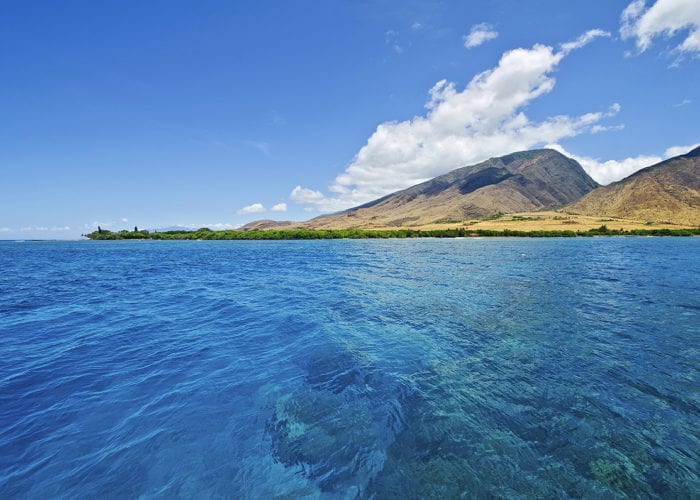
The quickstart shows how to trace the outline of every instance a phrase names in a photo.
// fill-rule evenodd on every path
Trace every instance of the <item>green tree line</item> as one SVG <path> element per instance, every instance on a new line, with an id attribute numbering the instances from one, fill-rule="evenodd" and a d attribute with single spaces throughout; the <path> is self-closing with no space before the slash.
<path id="1" fill-rule="evenodd" d="M 581 237 L 606 236 L 700 236 L 700 228 L 692 229 L 672 229 L 662 228 L 623 230 L 613 230 L 604 225 L 587 231 L 558 230 L 536 231 L 468 229 L 464 228 L 426 230 L 408 229 L 380 230 L 358 229 L 296 229 L 274 230 L 253 230 L 249 231 L 229 230 L 213 231 L 207 228 L 201 228 L 195 231 L 174 231 L 150 232 L 146 230 L 122 231 L 114 232 L 102 229 L 83 235 L 92 240 L 126 240 L 130 239 L 153 240 L 301 240 L 326 239 L 411 238 L 504 237 Z"/>

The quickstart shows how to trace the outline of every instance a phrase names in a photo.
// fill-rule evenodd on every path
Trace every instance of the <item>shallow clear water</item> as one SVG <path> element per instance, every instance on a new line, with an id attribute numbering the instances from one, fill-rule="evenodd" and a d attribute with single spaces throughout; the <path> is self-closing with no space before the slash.
<path id="1" fill-rule="evenodd" d="M 476 496 L 522 497 L 639 496 L 684 497 L 700 495 L 700 271 L 700 238 L 583 238 L 579 239 L 499 239 L 242 242 L 0 242 L 0 498 L 99 497 L 397 497 L 408 498 Z"/>

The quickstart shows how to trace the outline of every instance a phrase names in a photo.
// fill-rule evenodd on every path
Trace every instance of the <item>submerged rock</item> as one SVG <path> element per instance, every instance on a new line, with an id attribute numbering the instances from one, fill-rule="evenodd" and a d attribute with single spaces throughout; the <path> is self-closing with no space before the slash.
<path id="1" fill-rule="evenodd" d="M 303 387 L 277 400 L 266 428 L 272 440 L 273 456 L 287 466 L 300 466 L 307 477 L 315 482 L 322 491 L 343 494 L 353 491 L 363 494 L 372 480 L 384 467 L 387 450 L 403 427 L 402 407 L 399 400 L 403 390 L 398 380 L 383 375 L 360 363 L 348 352 L 339 351 L 324 359 L 318 356 L 308 361 L 306 383 Z"/>

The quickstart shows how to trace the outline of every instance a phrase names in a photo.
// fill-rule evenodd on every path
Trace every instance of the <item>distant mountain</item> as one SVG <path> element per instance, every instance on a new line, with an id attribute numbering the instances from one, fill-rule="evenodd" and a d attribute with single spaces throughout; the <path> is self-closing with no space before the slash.
<path id="1" fill-rule="evenodd" d="M 693 225 L 700 225 L 700 146 L 686 154 L 672 158 L 641 170 L 618 182 L 598 188 L 565 208 L 567 212 L 574 214 L 617 217 L 646 221 L 662 222 L 666 221 L 678 224 Z"/>
<path id="2" fill-rule="evenodd" d="M 181 226 L 170 226 L 168 227 L 149 229 L 150 232 L 157 232 L 178 231 L 184 232 L 189 231 L 194 231 L 194 229 L 192 228 Z"/>
<path id="3" fill-rule="evenodd" d="M 255 230 L 276 229 L 280 229 L 297 224 L 290 221 L 278 221 L 266 219 L 262 220 L 258 220 L 250 222 L 238 228 L 238 230 L 245 231 Z"/>
<path id="4" fill-rule="evenodd" d="M 580 198 L 598 186 L 576 161 L 550 149 L 542 149 L 515 153 L 458 169 L 407 189 L 386 196 L 361 206 L 334 214 L 318 217 L 300 225 L 313 228 L 336 227 L 409 226 L 449 221 L 460 221 L 475 218 L 482 218 L 501 213 L 526 212 L 560 207 Z"/>

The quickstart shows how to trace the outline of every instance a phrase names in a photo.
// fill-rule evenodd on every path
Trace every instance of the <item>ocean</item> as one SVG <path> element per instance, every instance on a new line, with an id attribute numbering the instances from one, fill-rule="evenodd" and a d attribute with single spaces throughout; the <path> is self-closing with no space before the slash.
<path id="1" fill-rule="evenodd" d="M 700 484 L 700 238 L 611 237 L 607 238 L 497 238 L 313 241 L 159 241 L 0 242 L 0 498 L 275 498 L 646 497 L 699 497 Z"/>

